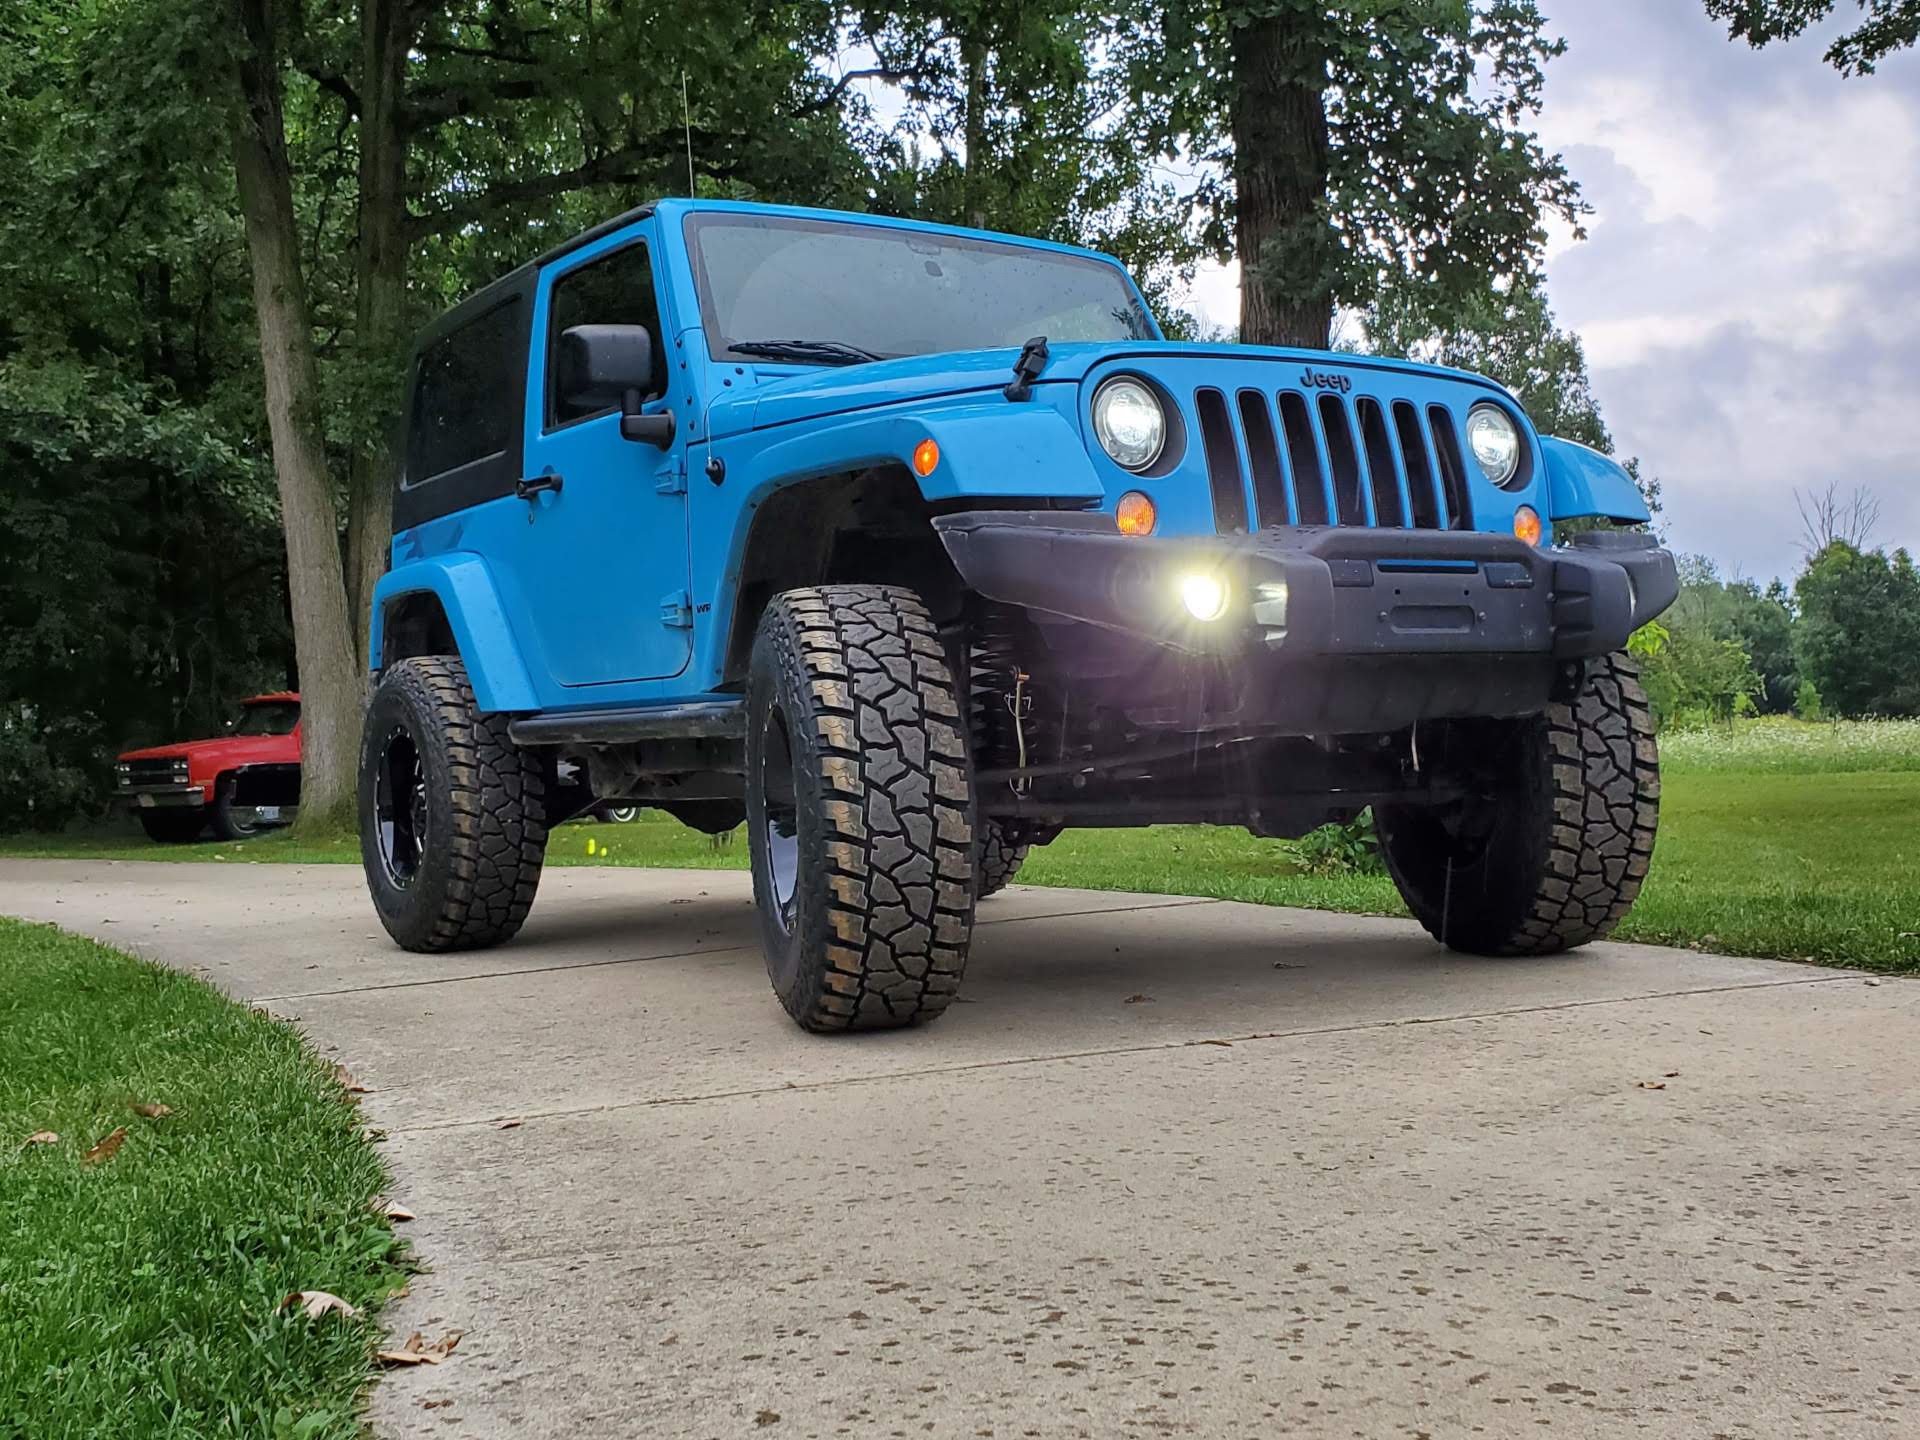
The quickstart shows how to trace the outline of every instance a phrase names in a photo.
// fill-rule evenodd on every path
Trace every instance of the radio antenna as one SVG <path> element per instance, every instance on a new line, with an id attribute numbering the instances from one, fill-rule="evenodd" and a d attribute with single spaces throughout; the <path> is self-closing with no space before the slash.
<path id="1" fill-rule="evenodd" d="M 688 94 L 688 72 L 683 68 L 682 78 L 683 86 L 683 118 L 685 129 L 688 176 L 688 193 L 690 198 L 695 197 L 695 188 L 693 150 L 691 138 L 690 109 Z"/>

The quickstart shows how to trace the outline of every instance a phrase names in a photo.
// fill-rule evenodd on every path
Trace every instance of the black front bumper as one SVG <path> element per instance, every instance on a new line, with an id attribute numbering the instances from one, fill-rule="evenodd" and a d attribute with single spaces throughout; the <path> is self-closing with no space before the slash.
<path id="1" fill-rule="evenodd" d="M 1535 550 L 1514 537 L 1478 532 L 1346 527 L 1271 529 L 1247 536 L 1136 539 L 1120 536 L 1110 516 L 1095 513 L 975 512 L 937 518 L 934 523 L 965 585 L 988 599 L 1029 611 L 1057 656 L 1089 676 L 1103 671 L 1111 694 L 1139 724 L 1176 729 L 1270 729 L 1300 735 L 1394 730 L 1427 718 L 1524 714 L 1537 711 L 1580 673 L 1582 661 L 1623 648 L 1630 633 L 1673 603 L 1679 586 L 1673 558 L 1647 535 L 1615 531 L 1579 535 L 1569 546 Z M 1226 612 L 1205 623 L 1188 614 L 1181 587 L 1190 576 L 1205 576 L 1225 589 Z M 1082 638 L 1062 639 L 1063 624 Z"/>
<path id="2" fill-rule="evenodd" d="M 965 584 L 988 599 L 1123 632 L 1178 649 L 1215 655 L 1254 648 L 1290 658 L 1438 654 L 1589 658 L 1621 648 L 1631 632 L 1666 609 L 1678 595 L 1675 561 L 1647 535 L 1615 531 L 1579 535 L 1570 546 L 1538 550 L 1512 537 L 1478 532 L 1340 527 L 1275 529 L 1244 537 L 1145 539 L 1122 537 L 1106 514 L 973 511 L 933 522 Z M 1218 620 L 1197 623 L 1184 609 L 1182 582 L 1201 574 L 1226 587 L 1227 611 Z"/>

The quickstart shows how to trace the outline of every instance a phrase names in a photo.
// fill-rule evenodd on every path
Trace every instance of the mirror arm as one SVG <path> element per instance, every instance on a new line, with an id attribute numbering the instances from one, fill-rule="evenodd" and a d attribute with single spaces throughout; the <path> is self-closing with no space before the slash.
<path id="1" fill-rule="evenodd" d="M 663 450 L 670 448 L 676 432 L 675 416 L 670 408 L 654 414 L 641 414 L 642 392 L 636 388 L 629 388 L 624 392 L 620 428 L 622 439 L 651 444 Z"/>

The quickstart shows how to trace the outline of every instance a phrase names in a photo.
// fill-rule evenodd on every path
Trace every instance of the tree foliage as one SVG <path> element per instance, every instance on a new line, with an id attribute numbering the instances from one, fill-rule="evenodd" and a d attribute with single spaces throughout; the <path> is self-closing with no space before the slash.
<path id="1" fill-rule="evenodd" d="M 0 827 L 59 824 L 101 806 L 114 752 L 127 744 L 209 733 L 238 696 L 287 682 L 290 662 L 280 542 L 270 474 L 258 457 L 258 376 L 247 334 L 246 265 L 223 154 L 187 89 L 153 82 L 152 61 L 118 23 L 121 7 L 71 0 L 8 11 L 0 24 L 0 318 L 0 575 Z M 128 95 L 143 79 L 152 87 L 136 106 Z"/>
<path id="2" fill-rule="evenodd" d="M 1416 281 L 1450 297 L 1483 291 L 1494 277 L 1530 273 L 1545 241 L 1544 218 L 1553 213 L 1575 223 L 1583 209 L 1565 168 L 1527 128 L 1541 98 L 1545 65 L 1561 51 L 1532 0 L 1172 0 L 1139 8 L 1117 44 L 1160 149 L 1210 166 L 1195 196 L 1210 215 L 1206 238 L 1221 254 L 1236 253 L 1242 268 L 1242 340 L 1325 346 L 1334 305 L 1365 306 L 1388 280 Z"/>
<path id="3" fill-rule="evenodd" d="M 1828 710 L 1844 716 L 1909 716 L 1920 714 L 1920 614 L 1920 576 L 1907 550 L 1864 552 L 1845 542 L 1835 542 L 1813 558 L 1794 588 L 1800 614 L 1794 643 L 1801 668 Z"/>
<path id="4" fill-rule="evenodd" d="M 1912 46 L 1920 39 L 1920 0 L 1855 0 L 1855 7 L 1865 18 L 1834 40 L 1825 54 L 1828 62 L 1846 74 L 1869 74 L 1887 55 Z M 1708 15 L 1726 22 L 1732 35 L 1759 48 L 1773 42 L 1796 37 L 1842 8 L 1840 0 L 1705 0 Z"/>
<path id="5" fill-rule="evenodd" d="M 1120 14 L 1068 0 L 895 0 L 861 6 L 855 13 L 849 38 L 874 54 L 874 64 L 847 72 L 856 79 L 876 79 L 894 88 L 903 104 L 892 125 L 881 127 L 864 108 L 859 132 L 874 175 L 871 208 L 878 212 L 1030 235 L 1102 249 L 1123 259 L 1152 298 L 1161 297 L 1203 252 L 1188 200 L 1167 177 L 1156 173 L 1141 114 L 1128 104 L 1127 75 L 1116 55 Z"/>

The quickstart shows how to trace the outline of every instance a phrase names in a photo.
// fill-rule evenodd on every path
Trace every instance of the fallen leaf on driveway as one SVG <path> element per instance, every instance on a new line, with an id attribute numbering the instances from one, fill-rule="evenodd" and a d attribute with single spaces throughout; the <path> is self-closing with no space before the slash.
<path id="1" fill-rule="evenodd" d="M 134 1113 L 145 1118 L 154 1119 L 162 1118 L 171 1114 L 171 1107 L 163 1103 L 141 1103 L 134 1104 L 130 1107 Z"/>
<path id="2" fill-rule="evenodd" d="M 23 1143 L 29 1146 L 33 1145 L 52 1144 L 58 1143 L 59 1137 L 56 1132 L 42 1130 L 29 1135 Z"/>
<path id="3" fill-rule="evenodd" d="M 351 1074 L 344 1065 L 335 1064 L 335 1073 L 337 1081 L 348 1094 L 357 1095 L 372 1093 L 369 1088 L 359 1083 Z"/>
<path id="4" fill-rule="evenodd" d="M 377 1197 L 371 1204 L 374 1211 L 393 1221 L 410 1221 L 416 1218 L 412 1211 L 384 1197 Z"/>
<path id="5" fill-rule="evenodd" d="M 126 1127 L 117 1127 L 83 1155 L 83 1163 L 90 1165 L 99 1164 L 111 1159 L 123 1145 L 128 1133 Z"/>
<path id="6" fill-rule="evenodd" d="M 283 1311 L 299 1309 L 310 1319 L 318 1319 L 330 1313 L 338 1313 L 350 1319 L 359 1313 L 356 1308 L 342 1298 L 327 1292 L 315 1290 L 307 1290 L 292 1293 L 284 1297 L 279 1308 Z"/>
<path id="7" fill-rule="evenodd" d="M 1874 978 L 1869 978 L 1864 983 L 1868 986 L 1876 987 L 1882 984 L 1881 980 Z"/>
<path id="8" fill-rule="evenodd" d="M 1664 1072 L 1664 1078 L 1679 1078 L 1681 1073 L 1678 1071 L 1674 1071 L 1670 1072 Z"/>
<path id="9" fill-rule="evenodd" d="M 1123 1003 L 1128 1004 L 1149 1003 L 1153 1003 L 1152 997 L 1139 993 L 1128 996 Z"/>
<path id="10" fill-rule="evenodd" d="M 781 1418 L 780 1413 L 769 1410 L 760 1410 L 755 1417 L 756 1427 L 763 1428 L 777 1423 Z"/>
<path id="11" fill-rule="evenodd" d="M 499 1120 L 495 1127 L 500 1130 L 507 1130 L 520 1127 L 523 1122 L 519 1119 L 513 1118 Z"/>
<path id="12" fill-rule="evenodd" d="M 1665 1081 L 1642 1081 L 1638 1083 L 1638 1088 L 1657 1091 L 1666 1089 Z"/>
<path id="13" fill-rule="evenodd" d="M 464 1332 L 450 1331 L 438 1342 L 426 1344 L 420 1331 L 414 1331 L 398 1349 L 378 1351 L 375 1358 L 387 1364 L 397 1366 L 414 1366 L 422 1364 L 438 1365 L 455 1349 Z"/>
<path id="14" fill-rule="evenodd" d="M 1222 1039 L 1204 1039 L 1195 1043 L 1205 1045 L 1216 1046 L 1224 1048 L 1231 1048 L 1232 1042 Z"/>

